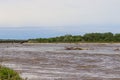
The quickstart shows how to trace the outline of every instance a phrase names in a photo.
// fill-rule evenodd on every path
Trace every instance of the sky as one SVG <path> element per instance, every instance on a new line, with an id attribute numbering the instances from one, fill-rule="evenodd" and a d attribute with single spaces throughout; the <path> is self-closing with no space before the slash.
<path id="1" fill-rule="evenodd" d="M 0 38 L 17 38 L 17 37 L 18 34 L 22 36 L 18 38 L 25 38 L 44 37 L 48 37 L 66 34 L 78 34 L 92 32 L 111 32 L 115 33 L 120 32 L 119 28 L 120 26 L 120 0 L 0 0 Z M 42 35 L 44 31 L 45 35 Z M 28 33 L 25 32 L 27 31 Z M 41 34 L 40 36 L 38 35 Z"/>

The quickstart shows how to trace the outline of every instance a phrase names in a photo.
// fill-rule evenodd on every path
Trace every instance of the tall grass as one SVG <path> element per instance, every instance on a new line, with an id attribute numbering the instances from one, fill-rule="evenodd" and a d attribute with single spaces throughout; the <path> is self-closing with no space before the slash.
<path id="1" fill-rule="evenodd" d="M 23 80 L 16 71 L 13 70 L 9 68 L 5 67 L 4 67 L 0 65 L 0 80 Z"/>

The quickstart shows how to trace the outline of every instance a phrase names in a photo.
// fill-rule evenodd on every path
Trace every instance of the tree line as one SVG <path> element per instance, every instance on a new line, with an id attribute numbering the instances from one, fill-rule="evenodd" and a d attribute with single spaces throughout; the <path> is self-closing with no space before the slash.
<path id="1" fill-rule="evenodd" d="M 0 39 L 0 43 L 21 43 L 28 42 L 28 40 L 20 40 L 8 39 Z"/>
<path id="2" fill-rule="evenodd" d="M 0 39 L 0 43 L 20 43 L 29 42 L 44 43 L 71 43 L 86 42 L 120 42 L 120 33 L 112 34 L 114 33 L 108 32 L 106 33 L 87 33 L 83 35 L 72 35 L 68 34 L 63 36 L 54 37 L 50 38 L 38 38 L 34 39 L 22 40 L 10 40 L 8 39 L 9 40 L 4 39 L 6 40 Z"/>
<path id="3" fill-rule="evenodd" d="M 32 42 L 47 43 L 60 43 L 58 42 L 63 43 L 68 43 L 83 42 L 120 42 L 120 33 L 114 34 L 110 32 L 106 32 L 108 33 L 87 33 L 83 35 L 72 35 L 68 34 L 63 36 L 48 38 L 44 38 L 30 39 L 27 41 Z"/>

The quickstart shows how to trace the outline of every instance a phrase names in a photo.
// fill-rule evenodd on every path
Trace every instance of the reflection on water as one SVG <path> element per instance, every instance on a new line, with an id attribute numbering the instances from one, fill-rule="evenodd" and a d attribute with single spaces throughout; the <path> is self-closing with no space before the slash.
<path id="1" fill-rule="evenodd" d="M 4 46 L 4 50 L 1 46 L 0 48 L 1 50 L 0 55 L 1 59 L 3 56 L 3 64 L 16 70 L 20 72 L 22 77 L 28 77 L 29 80 L 120 80 L 120 53 L 119 49 L 118 48 L 120 48 L 120 44 L 98 44 L 96 43 L 92 44 L 88 43 L 90 44 L 22 44 L 24 45 L 19 44 L 15 44 L 13 45 L 15 46 L 11 46 L 12 44 L 7 47 Z M 84 48 L 88 48 L 88 50 L 67 50 L 63 49 L 67 46 L 78 46 Z M 114 50 L 117 49 L 118 49 L 118 50 Z"/>

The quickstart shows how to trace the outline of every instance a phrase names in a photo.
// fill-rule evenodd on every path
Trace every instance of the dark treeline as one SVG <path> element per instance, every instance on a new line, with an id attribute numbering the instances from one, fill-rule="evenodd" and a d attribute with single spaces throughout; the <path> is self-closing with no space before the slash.
<path id="1" fill-rule="evenodd" d="M 28 40 L 19 40 L 7 39 L 0 39 L 0 43 L 21 43 L 28 42 Z"/>
<path id="2" fill-rule="evenodd" d="M 29 42 L 33 42 L 46 43 L 54 43 L 54 42 L 58 43 L 56 42 L 60 43 L 58 42 L 67 43 L 82 42 L 120 42 L 120 33 L 114 34 L 110 32 L 106 32 L 108 33 L 87 33 L 82 36 L 80 35 L 74 35 L 76 36 L 72 35 L 68 35 L 56 37 L 50 38 L 44 38 L 30 39 Z"/>
<path id="3" fill-rule="evenodd" d="M 47 38 L 39 38 L 35 39 L 23 40 L 17 40 L 5 39 L 7 40 L 3 39 L 0 39 L 0 43 L 20 43 L 29 42 L 44 43 L 70 43 L 85 42 L 120 42 L 120 33 L 114 34 L 110 32 L 106 32 L 108 33 L 87 33 L 83 35 L 68 35 L 70 34 L 66 35 L 57 37 Z"/>

